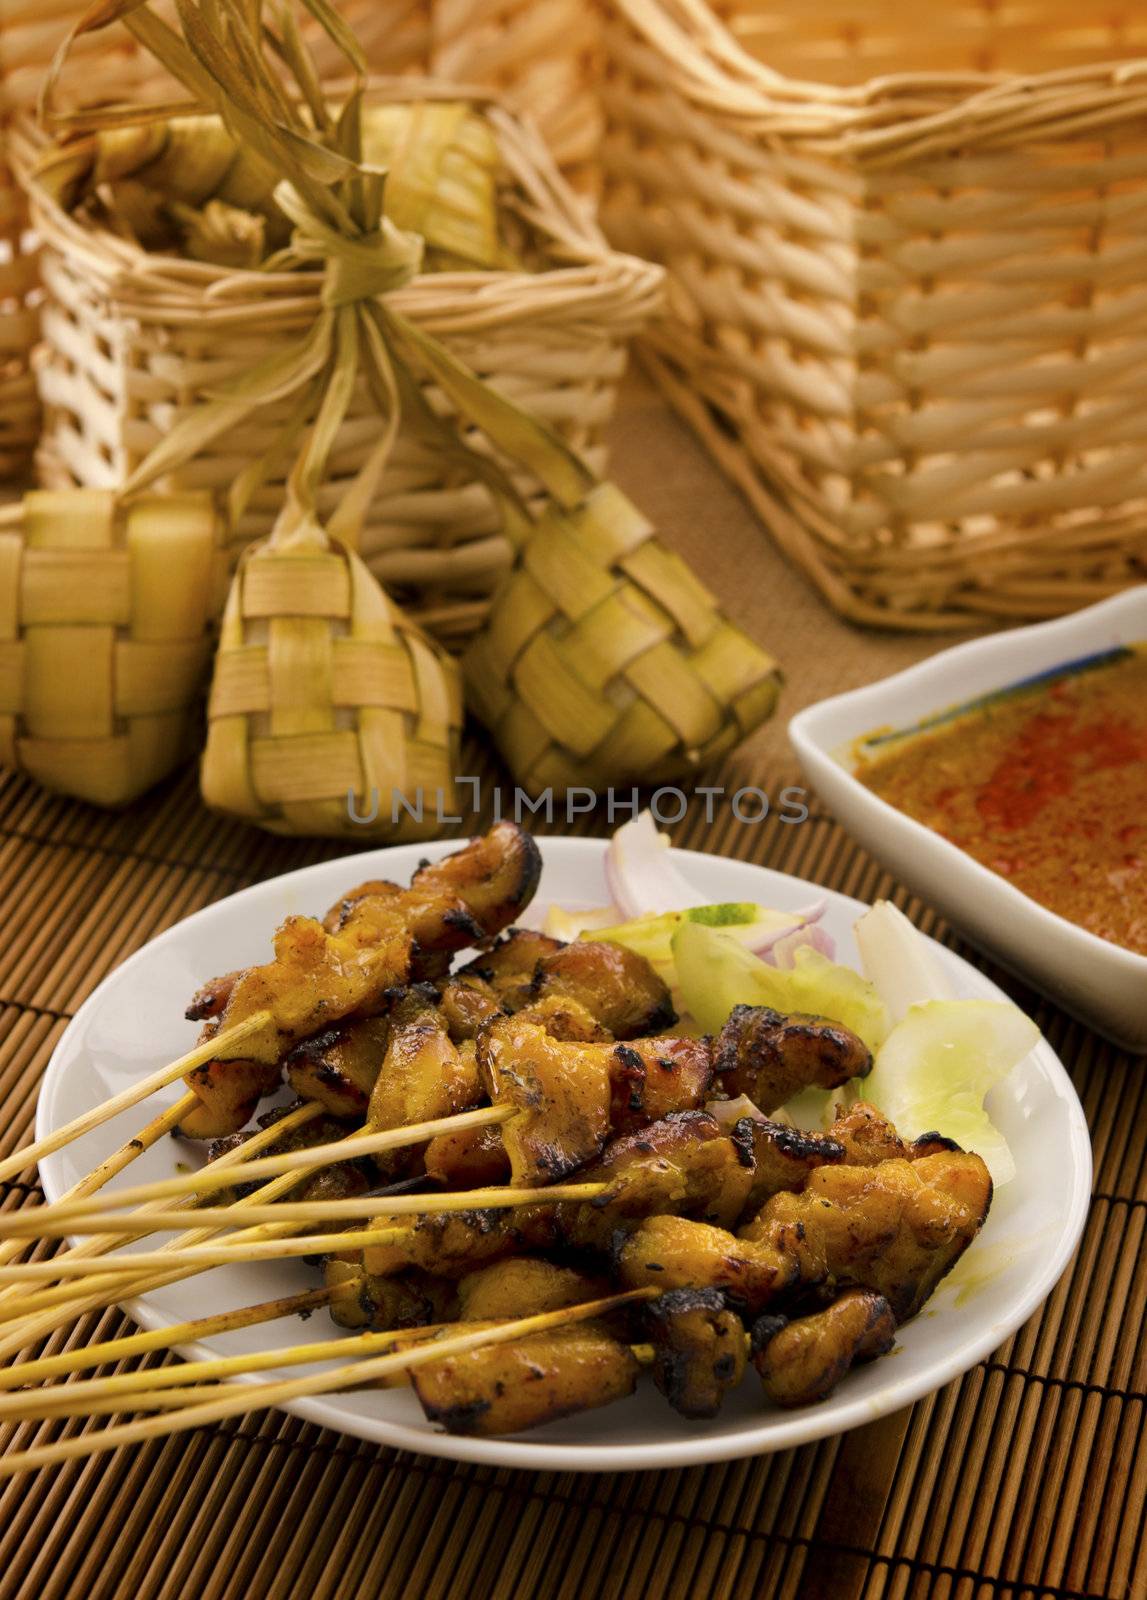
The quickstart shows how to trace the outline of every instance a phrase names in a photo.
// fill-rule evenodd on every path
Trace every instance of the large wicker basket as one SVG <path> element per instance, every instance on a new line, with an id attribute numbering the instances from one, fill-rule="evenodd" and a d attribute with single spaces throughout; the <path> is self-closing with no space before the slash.
<path id="1" fill-rule="evenodd" d="M 670 312 L 651 338 L 651 360 L 664 387 L 750 498 L 777 540 L 841 613 L 860 621 L 918 629 L 948 627 L 977 617 L 1050 615 L 1098 598 L 1147 574 L 1147 58 L 1147 12 L 1070 0 L 1037 0 L 1025 7 L 961 0 L 942 6 L 866 5 L 863 0 L 722 0 L 720 18 L 699 0 L 612 0 L 607 29 L 604 227 L 617 245 L 668 264 Z"/>
<path id="2" fill-rule="evenodd" d="M 230 377 L 313 323 L 322 290 L 321 274 L 247 272 L 145 253 L 132 243 L 79 222 L 32 182 L 33 217 L 42 236 L 43 338 L 37 372 L 46 415 L 38 466 L 45 485 L 115 486 L 126 477 L 181 415 Z M 610 251 L 536 137 L 491 101 L 484 110 L 500 147 L 506 178 L 504 205 L 521 223 L 540 270 L 426 273 L 393 295 L 393 305 L 442 339 L 474 370 L 555 427 L 599 470 L 603 460 L 602 434 L 626 360 L 628 342 L 658 306 L 662 269 Z M 480 624 L 511 553 L 497 512 L 481 486 L 448 476 L 436 451 L 402 433 L 364 528 L 359 552 L 388 589 L 438 636 L 458 642 Z M 174 476 L 171 487 L 226 489 L 246 463 L 270 451 L 294 400 L 262 410 L 241 436 L 225 435 Z M 367 457 L 380 428 L 374 403 L 364 387 L 344 424 L 319 509 L 326 519 Z M 236 532 L 235 550 L 268 533 L 281 502 L 284 466 L 249 503 Z M 409 96 L 407 84 L 393 79 L 376 93 Z"/>
<path id="3" fill-rule="evenodd" d="M 37 327 L 35 254 L 30 241 L 25 200 L 7 165 L 4 128 L 0 125 L 0 481 L 24 476 L 30 467 L 39 421 L 39 406 L 30 366 L 30 357 Z"/>

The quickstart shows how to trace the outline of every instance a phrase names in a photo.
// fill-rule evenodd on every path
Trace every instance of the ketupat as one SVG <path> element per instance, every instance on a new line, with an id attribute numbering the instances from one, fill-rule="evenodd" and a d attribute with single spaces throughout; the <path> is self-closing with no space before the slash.
<path id="1" fill-rule="evenodd" d="M 144 495 L 125 505 L 109 490 L 34 491 L 0 513 L 0 760 L 54 789 L 109 807 L 126 804 L 169 773 L 192 749 L 195 711 L 210 667 L 212 620 L 217 613 L 225 572 L 219 520 L 209 495 Z"/>

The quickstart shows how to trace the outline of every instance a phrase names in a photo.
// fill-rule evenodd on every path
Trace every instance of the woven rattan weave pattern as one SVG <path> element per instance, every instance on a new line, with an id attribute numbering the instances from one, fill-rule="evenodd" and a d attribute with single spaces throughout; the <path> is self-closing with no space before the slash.
<path id="1" fill-rule="evenodd" d="M 754 504 L 777 541 L 839 611 L 857 620 L 929 630 L 966 618 L 1051 615 L 1113 592 L 1147 571 L 1146 423 L 1134 389 L 1145 358 L 1143 276 L 1147 261 L 1147 70 L 1143 26 L 1128 8 L 1038 0 L 1021 8 L 977 0 L 937 8 L 822 0 L 795 9 L 765 0 L 723 0 L 728 33 L 703 0 L 611 0 L 607 42 L 604 226 L 617 244 L 666 263 L 671 277 L 669 312 L 651 338 L 651 357 L 661 384 Z"/>

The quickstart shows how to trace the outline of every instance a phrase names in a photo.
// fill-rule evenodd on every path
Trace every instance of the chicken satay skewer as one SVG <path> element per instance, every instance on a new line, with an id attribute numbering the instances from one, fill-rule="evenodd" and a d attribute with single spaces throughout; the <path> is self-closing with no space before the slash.
<path id="1" fill-rule="evenodd" d="M 65 1192 L 61 1199 L 65 1201 L 79 1200 L 94 1194 L 139 1156 L 177 1126 L 180 1120 L 197 1103 L 197 1097 L 190 1091 L 172 1106 L 159 1114 L 148 1125 Z M 29 1240 L 11 1239 L 0 1245 L 0 1266 L 11 1262 L 28 1247 Z M 0 1305 L 7 1298 L 8 1290 L 0 1293 Z M 85 1253 L 99 1253 L 92 1248 Z"/>
<path id="2" fill-rule="evenodd" d="M 165 1366 L 54 1384 L 0 1395 L 0 1424 L 51 1416 L 113 1414 L 149 1404 L 158 1391 L 170 1396 L 157 1403 L 177 1405 L 217 1398 L 232 1388 L 224 1380 L 248 1373 L 319 1362 L 345 1356 L 379 1354 L 404 1343 L 434 1338 L 459 1324 L 447 1323 L 359 1334 L 224 1357 L 213 1357 Z M 263 1316 L 245 1322 L 231 1321 L 232 1328 L 267 1319 L 266 1309 L 255 1307 Z M 285 1301 L 275 1316 L 289 1315 L 296 1307 Z M 319 1290 L 311 1292 L 321 1297 L 331 1292 Z M 195 1335 L 181 1334 L 179 1342 Z M 295 1296 L 297 1302 L 309 1297 Z"/>
<path id="3" fill-rule="evenodd" d="M 0 1369 L 0 1391 L 11 1390 L 135 1356 L 170 1349 L 223 1333 L 295 1315 L 306 1317 L 314 1310 L 330 1304 L 347 1292 L 338 1285 L 325 1285 L 289 1296 L 153 1330 L 138 1332 L 10 1365 Z"/>
<path id="4" fill-rule="evenodd" d="M 504 1124 L 519 1113 L 513 1105 L 487 1106 L 418 1124 L 379 1131 L 362 1129 L 346 1138 L 302 1150 L 288 1151 L 248 1161 L 243 1181 L 258 1180 L 425 1142 L 442 1133 Z M 52 1206 L 29 1208 L 0 1218 L 0 1235 L 22 1234 L 75 1221 L 108 1206 L 120 1208 L 187 1195 L 197 1195 L 230 1185 L 234 1175 L 219 1170 L 223 1161 L 214 1161 L 193 1173 L 114 1190 L 98 1198 L 63 1199 Z M 68 1226 L 56 1230 L 65 1233 L 78 1230 Z"/>
<path id="5" fill-rule="evenodd" d="M 10 1178 L 143 1100 L 156 1091 L 185 1076 L 196 1068 L 214 1059 L 238 1054 L 239 1047 L 273 1024 L 273 1015 L 268 1009 L 253 1013 L 210 1039 L 199 1044 L 175 1061 L 155 1071 L 49 1134 L 25 1146 L 0 1162 L 0 1181 Z M 146 1129 L 135 1137 L 141 1140 Z"/>
<path id="6" fill-rule="evenodd" d="M 105 1272 L 79 1286 L 75 1282 L 61 1283 L 24 1298 L 18 1320 L 0 1329 L 0 1358 L 20 1350 L 74 1318 L 193 1275 L 200 1268 L 182 1267 L 160 1273 L 145 1273 L 126 1282 L 117 1272 Z M 302 1107 L 256 1135 L 247 1144 L 219 1158 L 215 1166 L 241 1166 L 249 1150 L 261 1148 L 283 1132 L 293 1118 L 297 1126 L 317 1113 L 317 1107 Z M 273 1179 L 258 1195 L 264 1202 L 285 1193 L 308 1176 L 308 1168 Z M 176 1238 L 160 1249 L 166 1262 L 171 1251 L 210 1240 L 215 1230 L 201 1227 Z M 293 1224 L 282 1222 L 250 1228 L 231 1236 L 236 1243 L 253 1237 L 266 1238 L 293 1231 Z M 81 1245 L 55 1260 L 81 1259 L 86 1246 Z M 113 1246 L 124 1242 L 121 1236 L 102 1236 Z"/>
<path id="7" fill-rule="evenodd" d="M 305 1256 L 325 1251 L 336 1240 L 341 1250 L 393 1243 L 409 1230 L 377 1227 L 293 1237 L 219 1241 L 212 1245 L 147 1252 L 128 1252 L 91 1259 L 68 1256 L 53 1260 L 19 1263 L 0 1269 L 0 1282 L 52 1281 L 61 1276 L 73 1277 L 107 1273 L 133 1274 L 148 1268 L 159 1270 L 166 1266 L 198 1265 L 204 1267 L 288 1256 Z M 331 1218 L 329 1207 L 338 1207 L 335 1217 L 360 1217 L 374 1209 L 388 1216 L 463 1213 L 533 1204 L 590 1201 L 601 1197 L 609 1187 L 607 1183 L 589 1183 L 539 1188 L 499 1188 L 440 1195 L 386 1196 L 373 1201 L 305 1202 L 303 1210 L 321 1207 L 321 1220 Z M 271 1226 L 280 1213 L 277 1204 L 257 1208 L 270 1220 L 264 1226 Z M 219 1208 L 235 1213 L 231 1221 L 237 1225 L 251 1211 L 239 1209 L 241 1201 L 233 1208 Z"/>
<path id="8" fill-rule="evenodd" d="M 0 1461 L 0 1477 L 8 1477 L 39 1466 L 88 1455 L 153 1438 L 162 1437 L 269 1406 L 280 1406 L 299 1398 L 356 1387 L 429 1362 L 601 1317 L 625 1305 L 656 1298 L 659 1291 L 641 1288 L 440 1340 L 416 1343 L 409 1349 L 366 1358 L 334 1369 L 290 1379 L 242 1386 L 215 1401 L 185 1407 L 176 1412 L 139 1420 L 10 1454 Z"/>

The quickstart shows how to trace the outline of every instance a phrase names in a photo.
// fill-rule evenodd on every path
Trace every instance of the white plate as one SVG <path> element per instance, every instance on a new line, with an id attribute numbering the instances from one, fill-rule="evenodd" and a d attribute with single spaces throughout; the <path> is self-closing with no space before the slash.
<path id="1" fill-rule="evenodd" d="M 854 743 L 878 728 L 906 729 L 947 708 L 1111 648 L 1147 640 L 1147 586 L 1142 586 L 1056 621 L 1006 631 L 948 649 L 911 668 L 869 686 L 822 701 L 795 716 L 788 732 L 806 775 L 843 826 L 900 877 L 1006 967 L 1025 976 L 1065 1008 L 1132 1051 L 1147 1054 L 1147 957 L 1104 940 L 1044 907 L 946 839 L 877 796 L 854 776 Z M 1128 795 L 1128 815 L 1142 814 L 1147 796 Z"/>
<path id="2" fill-rule="evenodd" d="M 1084 1226 L 1090 1186 L 1090 1145 L 1082 1111 L 1065 1071 L 1049 1046 L 1043 1042 L 996 1092 L 995 1112 L 1015 1152 L 1020 1177 L 999 1193 L 982 1235 L 922 1316 L 901 1331 L 896 1352 L 851 1375 L 828 1402 L 793 1413 L 768 1410 L 751 1375 L 716 1420 L 696 1425 L 682 1420 L 648 1384 L 632 1399 L 508 1440 L 446 1436 L 426 1422 L 414 1397 L 407 1391 L 370 1391 L 303 1400 L 289 1407 L 296 1414 L 344 1433 L 431 1455 L 533 1469 L 609 1471 L 677 1467 L 787 1448 L 873 1420 L 922 1397 L 989 1355 L 1045 1298 L 1064 1269 Z M 209 975 L 266 959 L 272 931 L 287 913 L 322 911 L 352 884 L 379 875 L 405 882 L 421 857 L 441 855 L 456 844 L 379 851 L 312 866 L 248 889 L 195 914 L 139 951 L 103 983 L 77 1014 L 54 1052 L 41 1092 L 36 1132 L 43 1135 L 189 1047 L 194 1032 L 181 1014 L 191 994 Z M 295 1292 L 318 1281 L 300 1262 L 218 1269 L 148 1295 L 130 1308 L 144 1327 L 162 1326 Z M 677 851 L 678 864 L 704 894 L 715 900 L 753 900 L 795 910 L 824 893 L 830 903 L 825 920 L 845 961 L 858 961 L 850 930 L 860 903 L 799 879 L 719 857 Z M 540 900 L 580 907 L 607 901 L 600 840 L 543 839 L 544 870 Z M 43 1187 L 53 1200 L 154 1113 L 150 1102 L 42 1162 Z M 302 1324 L 293 1318 L 213 1339 L 185 1354 L 227 1354 L 300 1342 Z M 163 1141 L 136 1161 L 121 1182 L 168 1175 L 189 1149 Z M 962 995 L 999 998 L 996 986 L 950 951 L 936 949 Z M 336 1334 L 324 1311 L 307 1322 L 305 1338 Z"/>

